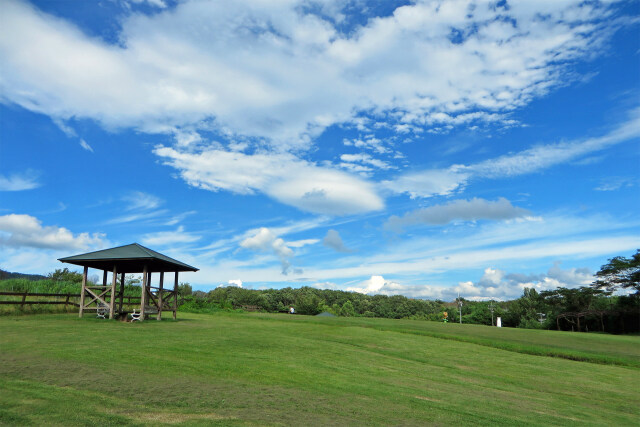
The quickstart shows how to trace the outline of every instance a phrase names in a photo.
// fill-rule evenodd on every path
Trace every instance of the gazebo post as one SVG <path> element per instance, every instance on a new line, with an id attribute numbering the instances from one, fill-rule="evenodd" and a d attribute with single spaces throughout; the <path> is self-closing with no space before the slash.
<path id="1" fill-rule="evenodd" d="M 109 308 L 110 312 L 109 315 L 109 319 L 113 319 L 114 315 L 114 311 L 116 295 L 117 273 L 117 268 L 115 264 L 114 265 L 112 274 L 111 295 L 111 296 Z"/>
<path id="2" fill-rule="evenodd" d="M 88 267 L 84 266 L 83 276 L 82 281 L 82 289 L 80 297 L 79 317 L 82 318 L 83 316 L 85 297 L 85 293 L 87 281 Z"/>
<path id="3" fill-rule="evenodd" d="M 103 272 L 103 277 L 102 286 L 105 287 L 107 286 L 107 278 L 108 270 L 105 269 Z"/>
<path id="4" fill-rule="evenodd" d="M 124 290 L 125 280 L 125 273 L 123 272 L 121 273 L 120 274 L 121 278 L 120 279 L 120 285 L 119 300 L 119 304 L 118 313 L 122 313 L 123 305 Z"/>
<path id="5" fill-rule="evenodd" d="M 146 296 L 147 286 L 148 276 L 147 265 L 145 265 L 143 269 L 143 280 L 141 288 L 141 299 L 140 316 L 140 320 L 143 321 L 144 319 L 146 300 Z"/>
<path id="6" fill-rule="evenodd" d="M 148 273 L 147 286 L 147 301 L 149 302 L 150 300 L 153 301 L 152 298 L 152 296 L 153 298 L 151 285 L 152 281 L 152 271 L 149 271 Z"/>
<path id="7" fill-rule="evenodd" d="M 163 291 L 164 272 L 160 272 L 159 286 L 158 295 L 158 310 L 157 319 L 159 322 L 162 318 L 163 297 L 162 292 L 163 294 Z"/>
<path id="8" fill-rule="evenodd" d="M 176 320 L 177 310 L 178 290 L 178 279 L 179 273 L 177 270 L 175 273 L 174 292 L 173 313 L 173 319 Z"/>

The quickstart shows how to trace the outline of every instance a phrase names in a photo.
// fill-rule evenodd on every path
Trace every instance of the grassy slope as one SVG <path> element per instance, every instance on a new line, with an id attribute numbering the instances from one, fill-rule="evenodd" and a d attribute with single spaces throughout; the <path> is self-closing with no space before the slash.
<path id="1" fill-rule="evenodd" d="M 404 320 L 374 319 L 360 318 L 355 319 L 335 318 L 333 324 L 356 325 L 379 330 L 421 335 L 472 343 L 528 354 L 541 355 L 606 364 L 614 364 L 640 368 L 640 337 L 628 335 L 570 333 L 557 331 L 517 329 L 519 328 L 495 328 L 479 325 L 431 322 Z M 317 322 L 318 320 L 312 317 L 302 317 L 306 322 Z"/>
<path id="2" fill-rule="evenodd" d="M 499 342 L 495 328 L 376 319 L 309 318 L 302 316 L 233 314 L 205 315 L 181 314 L 181 320 L 132 324 L 76 318 L 68 315 L 44 315 L 0 318 L 0 421 L 9 424 L 152 424 L 180 422 L 205 425 L 324 424 L 356 425 L 387 424 L 541 424 L 570 425 L 585 424 L 630 425 L 640 417 L 638 409 L 640 370 L 633 366 L 612 366 L 528 355 L 455 340 L 480 337 Z M 503 342 L 531 341 L 542 348 L 547 341 L 564 352 L 578 351 L 628 361 L 639 359 L 640 338 L 568 334 L 533 331 L 517 331 Z M 448 334 L 450 339 L 435 338 L 427 334 Z"/>

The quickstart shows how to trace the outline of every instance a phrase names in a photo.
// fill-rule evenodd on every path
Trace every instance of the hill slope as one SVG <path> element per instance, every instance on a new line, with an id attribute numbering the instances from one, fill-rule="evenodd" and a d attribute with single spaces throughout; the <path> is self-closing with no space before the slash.
<path id="1" fill-rule="evenodd" d="M 427 329 L 437 324 L 371 319 L 314 318 L 302 316 L 235 314 L 205 315 L 181 314 L 178 322 L 169 321 L 128 324 L 64 315 L 0 317 L 0 390 L 0 424 L 111 424 L 136 425 L 171 423 L 237 425 L 375 425 L 475 424 L 630 425 L 637 421 L 640 392 L 636 388 L 640 370 L 632 366 L 612 366 L 518 353 L 475 344 L 414 333 L 421 325 Z M 633 360 L 640 349 L 639 337 L 613 337 L 605 352 L 624 360 Z M 602 347 L 601 335 L 584 335 L 588 341 L 593 336 L 594 348 Z M 544 339 L 536 336 L 537 345 L 543 347 Z M 563 351 L 574 351 L 572 343 Z"/>

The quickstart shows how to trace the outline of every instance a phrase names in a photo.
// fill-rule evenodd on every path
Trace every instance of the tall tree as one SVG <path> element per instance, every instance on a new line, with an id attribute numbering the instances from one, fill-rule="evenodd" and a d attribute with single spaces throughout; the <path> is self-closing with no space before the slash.
<path id="1" fill-rule="evenodd" d="M 610 259 L 608 263 L 602 266 L 600 270 L 596 273 L 597 280 L 591 285 L 599 289 L 605 288 L 609 291 L 614 291 L 624 289 L 630 289 L 635 290 L 636 294 L 640 294 L 640 248 L 632 257 L 628 258 L 622 256 L 618 256 Z"/>

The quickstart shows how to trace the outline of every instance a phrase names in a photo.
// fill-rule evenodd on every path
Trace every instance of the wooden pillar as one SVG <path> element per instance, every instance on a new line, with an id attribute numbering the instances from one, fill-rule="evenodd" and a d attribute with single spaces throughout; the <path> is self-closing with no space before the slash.
<path id="1" fill-rule="evenodd" d="M 103 272 L 103 279 L 102 286 L 106 287 L 107 285 L 107 276 L 108 272 L 109 271 L 105 270 Z"/>
<path id="2" fill-rule="evenodd" d="M 147 267 L 145 264 L 143 271 L 143 280 L 141 288 L 141 299 L 140 316 L 140 320 L 143 321 L 144 319 L 145 312 L 146 298 L 147 287 L 148 275 Z"/>
<path id="3" fill-rule="evenodd" d="M 82 318 L 84 309 L 85 296 L 87 281 L 88 268 L 86 265 L 83 272 L 82 287 L 80 298 L 79 311 L 79 317 Z"/>
<path id="4" fill-rule="evenodd" d="M 111 295 L 109 307 L 109 319 L 113 319 L 114 315 L 114 312 L 116 296 L 117 273 L 117 269 L 115 263 L 114 265 L 112 273 Z"/>
<path id="5" fill-rule="evenodd" d="M 175 273 L 174 292 L 173 314 L 173 319 L 176 320 L 177 315 L 177 311 L 178 291 L 178 278 L 179 274 L 177 270 Z"/>
<path id="6" fill-rule="evenodd" d="M 162 317 L 163 297 L 163 290 L 164 272 L 160 272 L 159 286 L 158 295 L 158 309 L 157 320 L 160 321 Z"/>
<path id="7" fill-rule="evenodd" d="M 119 274 L 121 275 L 120 281 L 119 302 L 119 304 L 118 313 L 122 313 L 123 309 L 124 288 L 125 282 L 125 274 L 124 272 Z"/>

